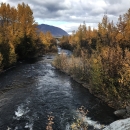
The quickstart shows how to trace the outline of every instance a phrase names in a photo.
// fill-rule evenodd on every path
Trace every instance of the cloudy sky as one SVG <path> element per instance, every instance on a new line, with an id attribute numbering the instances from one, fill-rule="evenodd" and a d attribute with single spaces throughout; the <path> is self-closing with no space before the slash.
<path id="1" fill-rule="evenodd" d="M 35 20 L 39 24 L 43 24 L 41 23 L 52 25 L 59 27 L 63 29 L 69 33 L 73 32 L 72 31 L 77 29 L 79 25 L 83 23 L 83 21 L 85 21 L 87 26 L 97 27 L 97 25 L 101 20 L 104 14 L 107 13 L 108 16 L 110 20 L 114 20 L 116 22 L 118 18 L 119 15 L 122 14 L 121 15 L 127 12 L 127 11 L 130 7 L 130 0 L 25 0 L 27 1 L 19 0 L 0 0 L 0 2 L 4 2 L 8 3 L 13 6 L 17 6 L 18 3 L 22 3 L 23 2 L 29 5 L 33 11 Z"/>

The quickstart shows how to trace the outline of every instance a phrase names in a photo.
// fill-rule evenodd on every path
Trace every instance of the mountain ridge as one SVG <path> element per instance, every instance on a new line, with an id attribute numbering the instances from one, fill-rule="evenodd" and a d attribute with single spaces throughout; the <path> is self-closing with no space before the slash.
<path id="1" fill-rule="evenodd" d="M 48 31 L 50 31 L 52 35 L 56 37 L 60 37 L 64 35 L 65 36 L 69 35 L 66 31 L 58 27 L 51 25 L 43 24 L 39 24 L 38 27 L 39 30 L 45 33 Z"/>

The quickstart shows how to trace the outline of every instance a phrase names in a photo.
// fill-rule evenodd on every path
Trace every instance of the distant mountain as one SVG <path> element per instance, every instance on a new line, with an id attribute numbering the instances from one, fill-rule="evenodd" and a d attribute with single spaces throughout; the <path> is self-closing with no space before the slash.
<path id="1" fill-rule="evenodd" d="M 57 36 L 58 37 L 59 35 L 59 37 L 64 35 L 64 36 L 68 35 L 68 33 L 62 29 L 58 27 L 53 26 L 44 24 L 40 24 L 42 25 L 38 25 L 38 29 L 40 29 L 40 31 L 45 32 L 50 31 L 52 35 L 56 37 Z"/>

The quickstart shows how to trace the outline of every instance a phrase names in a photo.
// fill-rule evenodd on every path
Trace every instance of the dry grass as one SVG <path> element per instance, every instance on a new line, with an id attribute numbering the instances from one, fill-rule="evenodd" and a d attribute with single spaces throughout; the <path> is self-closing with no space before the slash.
<path id="1" fill-rule="evenodd" d="M 88 65 L 85 60 L 81 57 L 73 57 L 75 56 L 68 57 L 65 55 L 62 54 L 58 56 L 54 59 L 53 64 L 55 67 L 75 77 L 81 80 L 86 80 L 88 79 L 89 70 Z M 87 79 L 86 78 L 87 76 Z"/>
<path id="2" fill-rule="evenodd" d="M 49 113 L 51 114 L 49 115 L 48 116 L 48 122 L 46 128 L 46 130 L 53 130 L 52 124 L 53 125 L 54 124 L 53 120 L 54 118 L 55 117 L 51 115 L 53 113 Z"/>

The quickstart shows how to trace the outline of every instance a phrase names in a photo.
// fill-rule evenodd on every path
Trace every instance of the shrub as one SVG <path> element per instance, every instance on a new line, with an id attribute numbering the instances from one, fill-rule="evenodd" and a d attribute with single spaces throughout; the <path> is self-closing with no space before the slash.
<path id="1" fill-rule="evenodd" d="M 62 54 L 62 55 L 56 57 L 54 61 L 54 66 L 66 72 L 79 80 L 81 80 L 90 85 L 93 92 L 97 94 L 103 95 L 108 99 L 111 101 L 118 102 L 115 106 L 116 108 L 128 106 L 130 102 L 130 61 L 129 56 L 130 58 L 130 52 L 129 50 L 125 50 L 125 56 L 122 55 L 124 55 L 121 48 L 118 46 L 112 47 L 108 46 L 106 47 L 102 47 L 100 51 L 95 51 L 94 50 L 90 57 L 90 55 L 88 55 L 87 51 L 81 51 L 81 56 L 79 57 L 73 57 L 75 56 L 67 57 L 67 56 Z"/>
<path id="2" fill-rule="evenodd" d="M 61 55 L 57 55 L 53 62 L 53 65 L 57 67 L 57 68 L 63 70 L 64 72 L 67 68 L 67 56 L 66 55 L 62 53 Z"/>
<path id="3" fill-rule="evenodd" d="M 97 55 L 99 54 L 95 52 L 91 57 L 89 62 L 90 62 L 91 67 L 90 70 L 90 80 L 89 78 L 91 86 L 93 91 L 96 92 L 102 91 L 103 87 L 103 75 L 102 68 L 101 57 Z"/>

